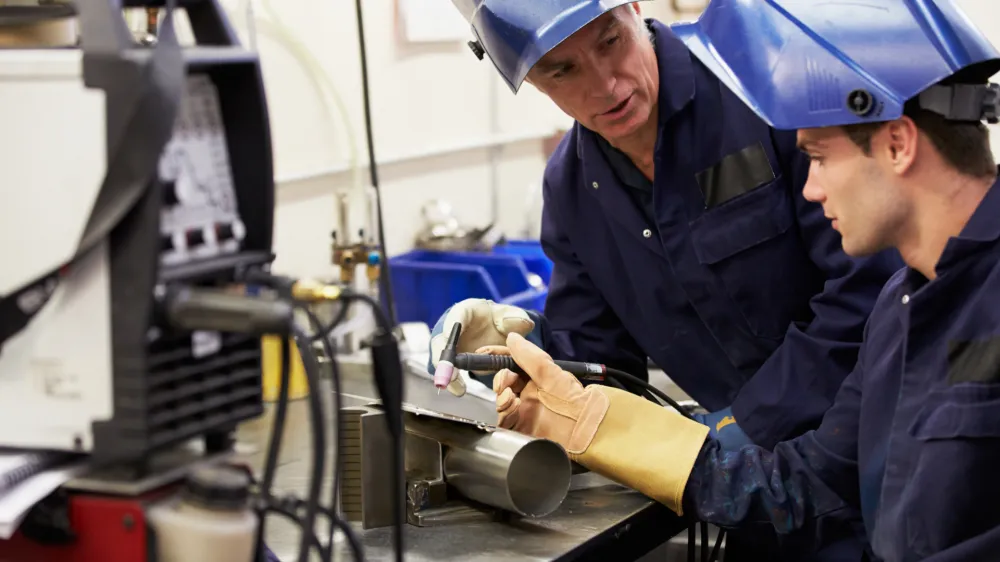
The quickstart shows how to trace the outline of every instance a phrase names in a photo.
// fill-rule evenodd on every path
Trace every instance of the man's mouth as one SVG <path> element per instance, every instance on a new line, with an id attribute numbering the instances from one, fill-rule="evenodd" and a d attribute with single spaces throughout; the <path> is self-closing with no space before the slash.
<path id="1" fill-rule="evenodd" d="M 612 115 L 620 111 L 625 108 L 632 96 L 630 95 L 621 102 L 615 106 L 601 114 L 605 116 Z"/>

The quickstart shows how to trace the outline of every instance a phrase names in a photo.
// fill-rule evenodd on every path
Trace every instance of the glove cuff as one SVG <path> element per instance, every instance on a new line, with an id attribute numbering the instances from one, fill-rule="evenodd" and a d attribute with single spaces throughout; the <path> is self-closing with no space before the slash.
<path id="1" fill-rule="evenodd" d="M 683 494 L 691 471 L 709 432 L 707 427 L 633 394 L 611 387 L 593 385 L 586 388 L 607 397 L 608 404 L 604 413 L 597 422 L 596 429 L 588 446 L 579 454 L 570 452 L 571 458 L 591 470 L 636 490 L 663 504 L 679 515 L 683 515 L 682 508 Z M 582 426 L 586 415 L 586 407 L 578 425 Z"/>

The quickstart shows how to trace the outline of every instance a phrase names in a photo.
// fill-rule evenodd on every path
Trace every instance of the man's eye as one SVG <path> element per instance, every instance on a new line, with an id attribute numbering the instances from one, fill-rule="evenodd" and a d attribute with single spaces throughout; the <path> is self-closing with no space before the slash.
<path id="1" fill-rule="evenodd" d="M 620 39 L 620 35 L 616 35 L 606 40 L 606 45 L 610 46 L 614 44 Z"/>

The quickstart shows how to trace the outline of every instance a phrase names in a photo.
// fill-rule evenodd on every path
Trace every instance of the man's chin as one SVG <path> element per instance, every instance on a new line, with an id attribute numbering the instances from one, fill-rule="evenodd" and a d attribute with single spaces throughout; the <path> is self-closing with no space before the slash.
<path id="1" fill-rule="evenodd" d="M 869 241 L 854 241 L 842 236 L 842 248 L 847 255 L 853 258 L 863 258 L 872 256 L 888 248 L 888 245 L 876 243 Z"/>
<path id="2" fill-rule="evenodd" d="M 627 138 L 637 133 L 643 126 L 648 118 L 642 119 L 638 113 L 634 113 L 627 118 L 613 123 L 598 123 L 597 131 L 601 136 L 610 141 L 616 139 L 622 139 Z"/>

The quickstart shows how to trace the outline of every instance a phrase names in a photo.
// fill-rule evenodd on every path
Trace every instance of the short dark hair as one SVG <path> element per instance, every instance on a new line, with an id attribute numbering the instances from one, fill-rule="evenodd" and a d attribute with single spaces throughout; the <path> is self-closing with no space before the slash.
<path id="1" fill-rule="evenodd" d="M 903 113 L 911 118 L 919 130 L 926 134 L 945 161 L 961 173 L 973 177 L 992 177 L 997 175 L 997 167 L 991 149 L 988 128 L 981 122 L 963 122 L 949 121 L 939 114 L 912 106 L 908 104 Z M 873 136 L 886 122 L 845 125 L 844 130 L 853 142 L 862 149 L 866 156 L 871 156 L 871 142 Z"/>

